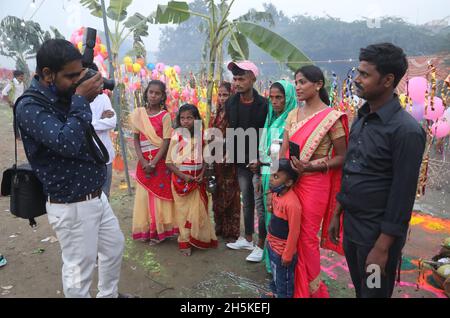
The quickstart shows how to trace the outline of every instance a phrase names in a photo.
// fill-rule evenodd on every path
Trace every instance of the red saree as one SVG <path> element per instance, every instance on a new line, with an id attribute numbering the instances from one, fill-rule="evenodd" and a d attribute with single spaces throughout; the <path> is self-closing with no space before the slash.
<path id="1" fill-rule="evenodd" d="M 336 169 L 326 174 L 322 173 L 309 173 L 301 176 L 294 189 L 300 200 L 303 210 L 300 237 L 298 243 L 298 261 L 295 273 L 295 283 L 294 298 L 328 298 L 329 294 L 325 285 L 320 279 L 321 270 L 320 265 L 320 247 L 331 250 L 343 255 L 342 241 L 337 247 L 328 240 L 328 229 L 336 204 L 336 196 L 340 189 L 341 175 L 341 169 Z M 329 132 L 329 131 L 340 118 L 348 140 L 348 121 L 346 115 L 331 108 L 327 108 L 300 122 L 291 128 L 290 140 L 300 145 L 301 152 L 300 156 L 302 161 L 310 161 L 322 140 Z M 310 162 L 314 164 L 326 161 L 330 158 L 326 158 Z M 320 240 L 318 235 L 322 227 Z M 330 157 L 334 156 L 333 150 Z"/>
<path id="2" fill-rule="evenodd" d="M 152 239 L 160 241 L 172 236 L 178 234 L 178 229 L 173 226 L 174 220 L 174 216 L 173 197 L 171 187 L 171 173 L 163 160 L 159 160 L 152 174 L 146 174 L 139 161 L 136 170 L 136 182 L 137 180 L 135 203 L 133 214 L 133 239 L 138 240 L 145 240 Z M 158 153 L 164 136 L 164 121 L 168 113 L 163 111 L 154 116 L 148 116 L 144 108 L 138 108 L 132 115 L 131 121 L 134 128 L 135 133 L 139 133 L 140 144 L 143 157 L 148 161 L 155 157 Z"/>

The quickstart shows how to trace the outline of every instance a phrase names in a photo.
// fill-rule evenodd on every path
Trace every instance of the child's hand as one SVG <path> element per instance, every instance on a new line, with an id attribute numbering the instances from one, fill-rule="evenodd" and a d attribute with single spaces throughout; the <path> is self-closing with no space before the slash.
<path id="1" fill-rule="evenodd" d="M 185 182 L 190 183 L 195 181 L 196 180 L 193 176 L 189 175 L 184 175 L 184 178 Z"/>
<path id="2" fill-rule="evenodd" d="M 195 181 L 198 183 L 202 183 L 204 179 L 204 171 L 202 171 L 202 173 L 198 176 L 195 178 Z"/>
<path id="3" fill-rule="evenodd" d="M 282 266 L 287 267 L 289 267 L 291 265 L 292 261 L 292 259 L 288 261 L 283 258 L 282 259 Z"/>

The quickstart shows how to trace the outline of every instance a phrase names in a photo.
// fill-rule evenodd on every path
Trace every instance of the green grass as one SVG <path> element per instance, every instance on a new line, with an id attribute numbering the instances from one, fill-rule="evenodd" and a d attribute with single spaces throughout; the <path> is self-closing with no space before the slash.
<path id="1" fill-rule="evenodd" d="M 137 250 L 135 243 L 131 238 L 127 238 L 125 244 L 125 248 L 123 256 L 124 259 L 131 261 L 135 263 L 141 267 L 149 273 L 161 273 L 161 266 L 155 257 L 154 253 L 149 251 L 141 252 Z"/>

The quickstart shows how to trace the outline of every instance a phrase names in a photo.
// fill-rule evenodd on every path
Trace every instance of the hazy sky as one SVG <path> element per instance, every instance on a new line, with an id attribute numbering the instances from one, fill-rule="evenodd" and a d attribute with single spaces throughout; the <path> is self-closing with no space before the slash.
<path id="1" fill-rule="evenodd" d="M 450 0 L 328 0 L 272 0 L 271 2 L 280 10 L 284 11 L 288 16 L 307 14 L 314 16 L 324 16 L 329 15 L 347 21 L 368 18 L 374 18 L 387 15 L 401 17 L 410 22 L 421 24 L 438 19 L 445 19 L 450 24 Z M 0 0 L 0 21 L 4 16 L 12 15 L 27 19 L 32 19 L 40 23 L 45 30 L 51 25 L 56 27 L 68 38 L 73 31 L 81 26 L 90 26 L 102 29 L 102 21 L 90 15 L 88 11 L 80 6 L 78 0 L 34 0 L 35 8 L 31 7 L 32 0 Z M 134 0 L 128 12 L 132 14 L 139 12 L 145 15 L 149 14 L 156 9 L 157 5 L 167 3 L 167 0 Z M 246 13 L 250 8 L 262 10 L 264 2 L 270 2 L 267 0 L 236 0 L 232 13 L 233 17 Z M 147 50 L 154 51 L 158 49 L 160 31 L 158 26 L 150 26 L 150 37 L 145 39 Z M 0 56 L 0 66 L 13 67 L 13 62 Z"/>

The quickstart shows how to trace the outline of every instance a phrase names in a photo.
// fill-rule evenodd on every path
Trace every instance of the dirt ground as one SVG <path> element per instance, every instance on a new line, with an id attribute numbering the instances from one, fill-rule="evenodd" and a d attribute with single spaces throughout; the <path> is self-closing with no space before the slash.
<path id="1" fill-rule="evenodd" d="M 176 239 L 152 247 L 142 242 L 131 241 L 131 229 L 133 198 L 128 196 L 124 181 L 124 174 L 116 171 L 114 176 L 111 203 L 127 239 L 122 267 L 120 291 L 145 297 L 158 298 L 162 297 L 185 298 L 255 298 L 268 288 L 269 278 L 262 264 L 252 264 L 245 261 L 248 252 L 231 251 L 226 248 L 224 242 L 220 240 L 219 249 L 204 251 L 195 250 L 190 258 L 179 255 Z M 55 235 L 48 223 L 46 215 L 37 219 L 38 227 L 34 230 L 30 228 L 27 221 L 13 217 L 9 212 L 9 198 L 0 196 L 0 252 L 8 259 L 8 264 L 0 270 L 0 298 L 18 297 L 22 298 L 39 297 L 47 298 L 62 297 L 61 268 L 62 264 L 59 244 L 51 238 Z M 394 297 L 405 298 L 416 297 L 425 298 L 446 297 L 432 278 L 430 270 L 424 272 L 424 282 L 417 286 L 419 274 L 418 265 L 418 258 L 428 259 L 436 254 L 443 239 L 450 236 L 450 223 L 447 212 L 429 201 L 422 202 L 422 208 L 430 206 L 436 210 L 433 216 L 422 213 L 415 214 L 412 223 L 410 238 L 405 249 L 401 278 L 402 282 L 397 286 Z M 323 251 L 322 260 L 323 277 L 330 290 L 331 298 L 354 297 L 354 292 L 344 259 L 340 256 Z M 14 140 L 12 134 L 12 113 L 5 104 L 0 104 L 0 167 L 1 171 L 13 165 L 14 151 Z M 427 196 L 439 198 L 443 195 L 448 199 L 449 191 L 436 190 Z M 91 288 L 91 292 L 94 297 L 97 290 L 95 280 Z M 20 159 L 24 160 L 23 146 L 19 144 Z"/>

